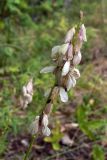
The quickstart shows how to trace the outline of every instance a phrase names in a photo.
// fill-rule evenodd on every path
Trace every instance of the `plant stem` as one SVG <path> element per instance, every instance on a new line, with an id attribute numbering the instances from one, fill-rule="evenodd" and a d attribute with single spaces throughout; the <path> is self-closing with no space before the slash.
<path id="1" fill-rule="evenodd" d="M 27 159 L 29 156 L 30 152 L 32 148 L 33 143 L 36 137 L 37 136 L 33 135 L 31 141 L 30 145 L 29 146 L 25 156 L 23 160 L 27 160 Z"/>

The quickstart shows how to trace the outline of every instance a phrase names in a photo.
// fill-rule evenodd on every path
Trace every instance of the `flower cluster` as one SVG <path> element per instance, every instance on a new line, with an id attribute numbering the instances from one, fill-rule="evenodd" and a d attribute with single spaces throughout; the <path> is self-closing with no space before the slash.
<path id="1" fill-rule="evenodd" d="M 65 39 L 64 44 L 55 46 L 52 48 L 52 52 L 51 57 L 55 65 L 46 67 L 41 70 L 40 73 L 47 73 L 52 72 L 55 76 L 55 84 L 53 88 L 48 92 L 48 97 L 47 102 L 45 107 L 40 115 L 41 116 L 36 116 L 36 118 L 34 122 L 32 124 L 30 128 L 30 131 L 33 133 L 31 134 L 41 133 L 46 136 L 49 136 L 50 134 L 51 133 L 49 128 L 48 127 L 48 116 L 50 113 L 53 103 L 59 93 L 62 103 L 63 102 L 67 102 L 68 100 L 68 96 L 67 92 L 73 87 L 76 85 L 76 80 L 80 77 L 80 73 L 78 69 L 75 67 L 80 63 L 81 59 L 81 48 L 84 41 L 87 41 L 86 34 L 86 30 L 84 24 L 83 24 L 74 28 L 74 27 L 69 30 L 66 35 Z M 23 92 L 25 96 L 26 97 L 27 97 L 26 103 L 28 103 L 31 101 L 30 100 L 27 95 L 29 95 L 29 92 L 26 86 L 26 87 L 23 88 Z"/>
<path id="2" fill-rule="evenodd" d="M 28 104 L 32 102 L 33 94 L 33 81 L 31 78 L 28 83 L 26 84 L 28 85 L 23 86 L 22 90 L 23 98 L 22 97 L 23 107 L 24 109 L 27 108 Z"/>
<path id="3" fill-rule="evenodd" d="M 33 122 L 30 127 L 30 131 L 33 135 L 39 132 L 40 132 L 45 136 L 49 136 L 51 132 L 49 128 L 48 127 L 48 116 L 45 114 L 44 113 L 41 121 L 40 116 L 36 116 L 35 120 Z"/>
<path id="4" fill-rule="evenodd" d="M 56 64 L 53 66 L 49 66 L 44 68 L 39 72 L 42 73 L 47 73 L 51 72 L 55 75 L 56 81 L 56 86 L 58 87 L 58 91 L 62 102 L 67 102 L 68 100 L 68 96 L 67 91 L 68 91 L 73 87 L 76 85 L 76 80 L 80 77 L 80 73 L 78 69 L 75 67 L 80 63 L 81 59 L 81 48 L 84 41 L 87 41 L 86 34 L 86 30 L 84 24 L 78 26 L 74 28 L 74 27 L 70 29 L 67 33 L 65 38 L 65 42 L 64 44 L 55 46 L 52 48 L 52 52 L 51 57 L 53 61 Z"/>

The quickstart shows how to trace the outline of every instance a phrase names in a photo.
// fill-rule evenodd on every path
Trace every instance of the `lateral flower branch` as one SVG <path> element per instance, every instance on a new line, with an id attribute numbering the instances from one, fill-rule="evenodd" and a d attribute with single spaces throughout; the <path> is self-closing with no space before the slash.
<path id="1" fill-rule="evenodd" d="M 82 56 L 80 51 L 83 44 L 83 42 L 85 42 L 87 41 L 86 34 L 86 29 L 84 25 L 85 24 L 80 24 L 75 27 L 71 28 L 67 33 L 64 42 L 64 44 L 55 46 L 52 48 L 52 52 L 51 57 L 54 65 L 43 68 L 40 72 L 41 73 L 48 73 L 50 72 L 54 74 L 55 78 L 55 84 L 52 88 L 48 96 L 48 98 L 45 106 L 40 116 L 36 116 L 35 120 L 32 124 L 30 128 L 31 131 L 33 135 L 37 134 L 38 133 L 43 134 L 44 136 L 48 136 L 52 133 L 51 132 L 48 126 L 48 119 L 50 112 L 51 112 L 54 101 L 59 95 L 61 100 L 61 101 L 65 103 L 68 101 L 68 96 L 67 92 L 73 87 L 75 87 L 76 83 L 76 80 L 80 77 L 80 73 L 78 69 L 76 68 L 79 63 L 80 63 Z"/>

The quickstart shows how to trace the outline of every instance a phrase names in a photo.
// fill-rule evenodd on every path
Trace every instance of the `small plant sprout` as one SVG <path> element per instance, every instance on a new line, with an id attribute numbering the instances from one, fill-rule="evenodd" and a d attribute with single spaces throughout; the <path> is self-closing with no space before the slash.
<path id="1" fill-rule="evenodd" d="M 33 94 L 33 79 L 31 78 L 27 84 L 28 85 L 23 86 L 22 91 L 22 106 L 24 109 L 27 108 L 28 104 L 30 104 L 32 102 Z"/>
<path id="2" fill-rule="evenodd" d="M 80 51 L 83 44 L 83 42 L 87 41 L 86 34 L 86 30 L 84 24 L 82 24 L 81 21 L 78 25 L 70 29 L 67 33 L 63 44 L 55 46 L 52 48 L 51 59 L 52 57 L 53 64 L 52 66 L 48 66 L 44 68 L 39 72 L 42 73 L 48 73 L 50 72 L 54 74 L 55 78 L 55 83 L 53 87 L 51 89 L 48 96 L 46 104 L 41 113 L 39 116 L 38 115 L 32 124 L 31 125 L 30 130 L 32 133 L 34 138 L 37 133 L 42 134 L 45 136 L 49 136 L 51 133 L 49 128 L 48 127 L 48 118 L 50 113 L 52 109 L 53 104 L 55 100 L 59 96 L 62 102 L 66 103 L 68 100 L 68 91 L 74 87 L 75 87 L 76 83 L 76 80 L 80 77 L 80 73 L 78 69 L 76 68 L 79 63 L 80 63 L 81 59 L 81 51 Z M 32 87 L 29 85 L 23 87 L 23 92 L 25 99 L 25 106 L 26 108 L 27 104 L 31 102 L 32 98 Z M 32 81 L 28 82 L 32 84 Z"/>

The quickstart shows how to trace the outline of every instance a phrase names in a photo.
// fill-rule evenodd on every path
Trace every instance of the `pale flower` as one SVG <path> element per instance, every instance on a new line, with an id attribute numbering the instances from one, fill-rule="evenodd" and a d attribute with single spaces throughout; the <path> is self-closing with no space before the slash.
<path id="1" fill-rule="evenodd" d="M 40 116 L 36 116 L 35 120 L 33 121 L 29 129 L 29 130 L 33 136 L 35 134 L 39 131 L 39 120 Z"/>
<path id="2" fill-rule="evenodd" d="M 46 136 L 50 136 L 51 132 L 49 128 L 47 127 L 43 127 L 42 130 L 43 135 Z"/>
<path id="3" fill-rule="evenodd" d="M 48 127 L 48 117 L 45 113 L 43 116 L 42 123 L 42 124 L 43 125 L 39 126 L 39 122 L 40 116 L 36 116 L 35 120 L 33 122 L 30 127 L 29 131 L 30 131 L 32 135 L 36 134 L 40 131 L 42 131 L 42 134 L 45 136 L 49 136 L 51 133 L 50 129 Z"/>
<path id="4" fill-rule="evenodd" d="M 74 55 L 73 60 L 73 64 L 74 66 L 79 64 L 81 60 L 82 56 L 81 57 L 81 52 L 80 51 Z"/>
<path id="5" fill-rule="evenodd" d="M 62 76 L 66 76 L 68 73 L 70 69 L 70 61 L 66 61 L 62 69 Z"/>
<path id="6" fill-rule="evenodd" d="M 65 39 L 65 43 L 70 43 L 75 33 L 75 28 L 74 27 L 70 29 L 67 33 Z"/>
<path id="7" fill-rule="evenodd" d="M 86 34 L 86 29 L 83 23 L 80 28 L 79 34 L 79 38 L 81 41 L 85 41 L 86 43 L 87 39 Z"/>
<path id="8" fill-rule="evenodd" d="M 64 88 L 62 87 L 60 87 L 59 90 L 59 94 L 62 102 L 67 102 L 68 100 L 68 95 Z"/>
<path id="9" fill-rule="evenodd" d="M 44 136 L 49 136 L 51 133 L 50 129 L 48 127 L 48 117 L 45 113 L 43 116 L 42 123 L 42 132 Z"/>
<path id="10" fill-rule="evenodd" d="M 76 78 L 77 80 L 80 76 L 80 73 L 78 69 L 74 68 L 71 68 L 69 73 L 67 83 L 66 82 L 67 91 L 68 91 L 73 87 L 75 87 L 76 83 Z"/>
<path id="11" fill-rule="evenodd" d="M 61 45 L 59 50 L 59 54 L 60 53 L 63 55 L 65 55 L 68 49 L 69 45 L 69 43 L 68 43 Z"/>
<path id="12" fill-rule="evenodd" d="M 80 73 L 78 69 L 74 68 L 73 71 L 72 75 L 76 78 L 75 79 L 81 78 L 80 77 Z"/>
<path id="13" fill-rule="evenodd" d="M 59 46 L 55 46 L 52 48 L 52 52 L 51 56 L 55 61 L 57 59 L 59 52 L 60 46 L 58 45 Z"/>
<path id="14" fill-rule="evenodd" d="M 27 93 L 33 95 L 33 79 L 31 78 L 26 86 Z"/>
<path id="15" fill-rule="evenodd" d="M 42 73 L 47 73 L 54 72 L 54 71 L 56 67 L 57 66 L 48 66 L 44 68 L 39 72 Z"/>
<path id="16" fill-rule="evenodd" d="M 32 102 L 33 92 L 33 83 L 31 78 L 26 86 L 23 86 L 22 90 L 23 98 L 22 102 L 23 100 L 23 108 L 27 108 L 28 104 Z"/>
<path id="17" fill-rule="evenodd" d="M 42 125 L 46 127 L 47 125 L 48 127 L 48 117 L 45 113 L 43 116 L 42 123 Z"/>
<path id="18" fill-rule="evenodd" d="M 86 43 L 87 39 L 86 34 L 86 29 L 84 25 L 85 24 L 82 24 L 79 31 L 78 35 L 77 40 L 74 47 L 75 51 L 75 52 L 79 52 L 82 46 L 84 40 Z"/>
<path id="19" fill-rule="evenodd" d="M 67 91 L 68 91 L 77 84 L 76 83 L 75 77 L 69 75 L 68 78 L 66 86 L 67 87 Z"/>

